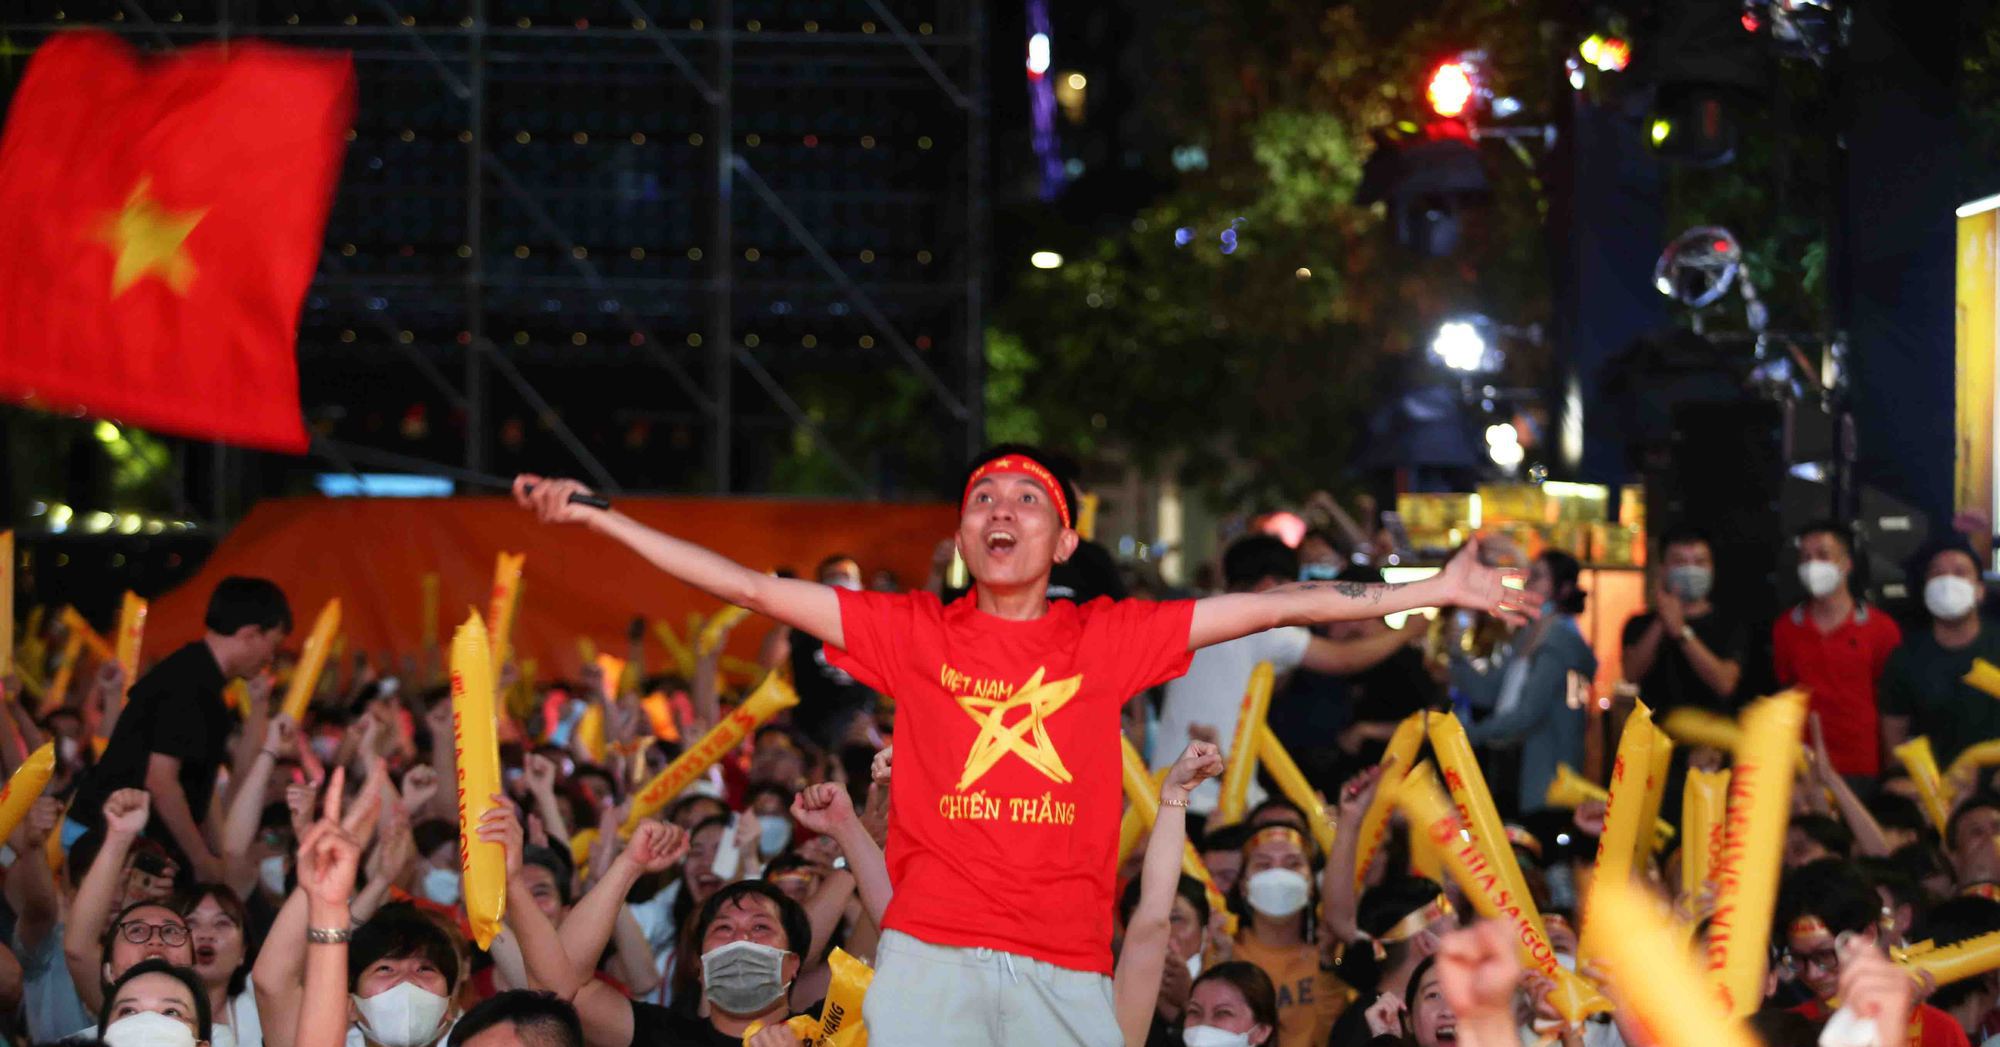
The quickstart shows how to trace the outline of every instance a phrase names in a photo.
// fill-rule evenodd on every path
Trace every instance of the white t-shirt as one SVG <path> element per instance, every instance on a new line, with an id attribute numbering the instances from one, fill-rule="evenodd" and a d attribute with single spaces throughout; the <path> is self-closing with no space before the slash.
<path id="1" fill-rule="evenodd" d="M 1269 661 L 1280 676 L 1296 668 L 1304 657 L 1312 635 L 1302 627 L 1282 627 L 1248 635 L 1196 651 L 1186 674 L 1168 683 L 1157 729 L 1151 741 L 1149 764 L 1154 770 L 1171 765 L 1188 744 L 1190 725 L 1201 724 L 1215 729 L 1227 760 L 1241 705 L 1252 671 L 1259 662 Z M 1190 810 L 1201 815 L 1212 812 L 1220 800 L 1220 780 L 1212 779 L 1196 789 L 1190 797 Z M 1250 803 L 1261 802 L 1262 793 L 1253 780 Z"/>

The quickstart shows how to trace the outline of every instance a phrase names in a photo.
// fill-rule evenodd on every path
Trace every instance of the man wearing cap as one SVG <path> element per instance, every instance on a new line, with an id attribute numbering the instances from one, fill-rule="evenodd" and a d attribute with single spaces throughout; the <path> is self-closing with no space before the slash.
<path id="1" fill-rule="evenodd" d="M 1923 574 L 1923 604 L 1932 624 L 1929 630 L 1911 633 L 1889 657 L 1878 688 L 1885 746 L 1889 750 L 1916 734 L 1929 736 L 1938 762 L 1947 766 L 1960 751 L 1974 743 L 2000 737 L 2000 696 L 1990 695 L 1963 682 L 1978 659 L 2000 667 L 2000 632 L 1985 629 L 1979 610 L 1986 593 L 1974 552 L 1960 535 L 1931 543 L 1917 562 Z"/>
<path id="2" fill-rule="evenodd" d="M 1262 630 L 1449 604 L 1520 616 L 1519 582 L 1479 564 L 1471 548 L 1431 579 L 1399 586 L 1308 582 L 1193 601 L 1050 601 L 1049 572 L 1077 548 L 1070 490 L 1033 448 L 1005 445 L 978 456 L 966 473 L 955 543 L 975 583 L 971 593 L 945 606 L 934 594 L 855 592 L 766 575 L 611 511 L 569 504 L 584 489 L 573 481 L 519 476 L 515 497 L 545 522 L 575 522 L 621 542 L 682 582 L 823 639 L 831 663 L 897 702 L 897 751 L 886 859 L 895 886 L 865 1013 L 872 1041 L 885 1044 L 1113 1045 L 1123 1042 L 1112 1007 L 1110 949 L 1117 829 L 1122 814 L 1119 712 L 1130 696 L 1185 672 L 1193 650 Z"/>

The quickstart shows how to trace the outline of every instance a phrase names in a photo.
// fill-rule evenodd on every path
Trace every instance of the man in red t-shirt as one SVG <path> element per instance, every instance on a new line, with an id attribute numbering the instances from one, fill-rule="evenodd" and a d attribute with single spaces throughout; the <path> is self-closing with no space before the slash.
<path id="1" fill-rule="evenodd" d="M 617 514 L 568 503 L 582 488 L 573 481 L 518 477 L 515 497 L 546 522 L 578 522 L 624 543 L 682 582 L 823 639 L 832 664 L 897 702 L 896 760 L 886 858 L 894 887 L 865 1013 L 871 1040 L 884 1044 L 1114 1045 L 1123 1041 L 1112 1008 L 1110 951 L 1117 829 L 1122 814 L 1119 710 L 1133 694 L 1180 675 L 1196 649 L 1274 627 L 1366 618 L 1418 607 L 1460 605 L 1517 618 L 1523 613 L 1518 579 L 1481 565 L 1470 546 L 1434 578 L 1404 585 L 1312 581 L 1191 601 L 1049 601 L 1051 568 L 1077 550 L 1070 489 L 1032 448 L 1000 446 L 977 458 L 967 473 L 956 545 L 975 583 L 968 596 L 944 606 L 935 594 L 858 592 L 765 575 Z"/>
<path id="2" fill-rule="evenodd" d="M 1833 767 L 1843 775 L 1872 777 L 1880 773 L 1883 746 L 1877 708 L 1877 683 L 1890 655 L 1901 642 L 1900 628 L 1882 611 L 1854 599 L 1847 585 L 1853 556 L 1849 536 L 1839 525 L 1829 522 L 1810 525 L 1798 534 L 1799 576 L 1809 601 L 1780 616 L 1773 625 L 1773 669 L 1780 685 L 1804 687 L 1809 692 L 1810 710 L 1820 717 Z"/>

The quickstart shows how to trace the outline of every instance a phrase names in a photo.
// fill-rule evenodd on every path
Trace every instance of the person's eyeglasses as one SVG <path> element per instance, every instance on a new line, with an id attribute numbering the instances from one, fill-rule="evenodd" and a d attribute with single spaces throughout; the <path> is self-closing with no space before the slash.
<path id="1" fill-rule="evenodd" d="M 156 939 L 164 946 L 177 947 L 189 941 L 189 931 L 184 925 L 167 923 L 155 924 L 129 920 L 119 926 L 119 932 L 126 942 L 136 945 L 144 945 Z"/>

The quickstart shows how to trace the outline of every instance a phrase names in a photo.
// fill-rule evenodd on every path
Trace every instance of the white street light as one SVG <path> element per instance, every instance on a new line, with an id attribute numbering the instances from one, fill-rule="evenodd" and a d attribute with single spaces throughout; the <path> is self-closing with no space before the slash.
<path id="1" fill-rule="evenodd" d="M 1035 252 L 1031 255 L 1030 262 L 1035 268 L 1049 270 L 1060 268 L 1064 263 L 1063 256 L 1057 252 L 1044 250 Z"/>
<path id="2" fill-rule="evenodd" d="M 1431 350 L 1447 368 L 1467 372 L 1477 372 L 1483 369 L 1487 352 L 1487 343 L 1475 325 L 1466 321 L 1449 321 L 1440 326 L 1431 345 Z"/>

